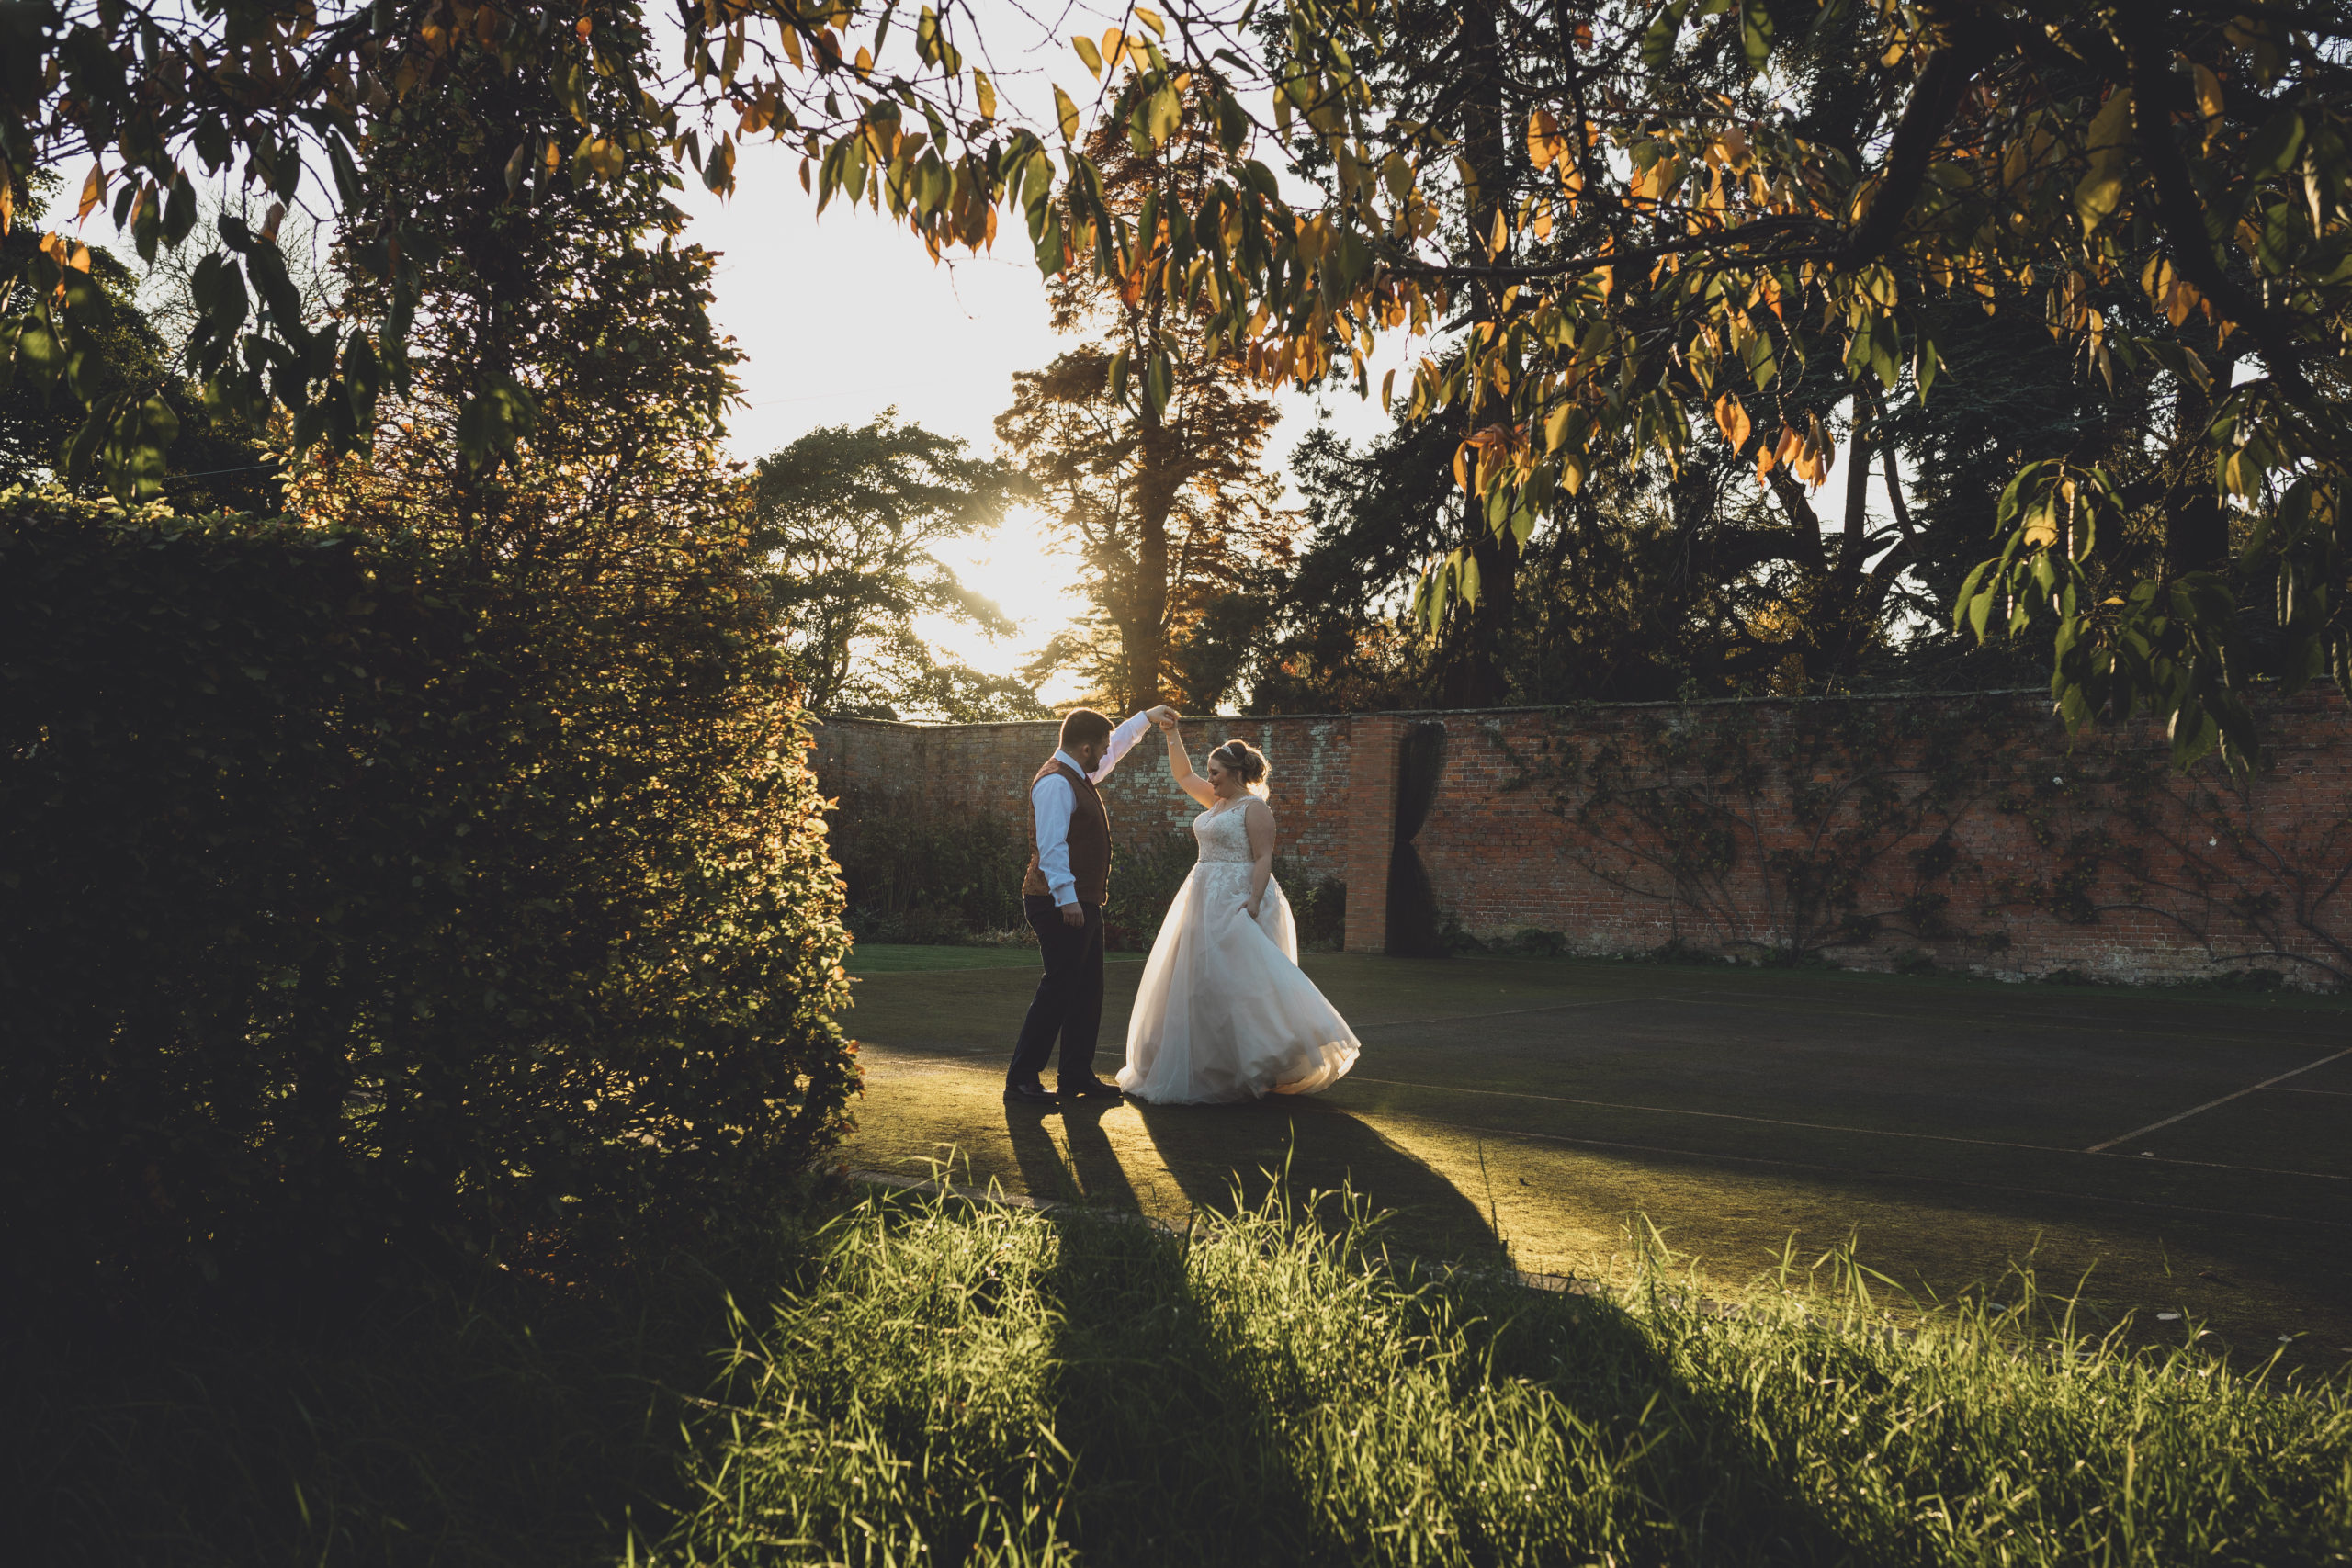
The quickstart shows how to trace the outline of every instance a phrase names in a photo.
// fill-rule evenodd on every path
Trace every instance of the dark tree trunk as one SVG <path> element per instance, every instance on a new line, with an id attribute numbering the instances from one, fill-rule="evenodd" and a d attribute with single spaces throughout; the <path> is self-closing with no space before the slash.
<path id="1" fill-rule="evenodd" d="M 2185 377 L 2180 381 L 2176 402 L 2175 442 L 2188 470 L 2165 516 L 2164 553 L 2165 577 L 2174 579 L 2189 572 L 2224 570 L 2229 560 L 2228 518 L 2217 494 L 2203 481 L 2207 476 L 2197 471 L 2205 460 L 2204 434 L 2213 416 L 2211 400 Z"/>
<path id="2" fill-rule="evenodd" d="M 1147 408 L 1140 447 L 1133 579 L 1122 638 L 1130 713 L 1160 702 L 1161 678 L 1165 659 L 1170 564 L 1166 523 L 1174 504 L 1177 469 L 1183 458 L 1179 439 Z"/>
<path id="3" fill-rule="evenodd" d="M 1465 204 L 1467 255 L 1483 259 L 1497 221 L 1509 206 L 1510 135 L 1495 0 L 1470 0 L 1462 10 L 1463 130 L 1466 160 L 1477 182 L 1476 198 Z M 1517 574 L 1522 555 L 1517 539 L 1507 532 L 1498 537 L 1487 526 L 1475 497 L 1465 508 L 1470 550 L 1478 569 L 1479 598 L 1469 609 L 1458 657 L 1453 660 L 1444 679 L 1448 705 L 1467 707 L 1496 706 L 1509 699 L 1504 649 L 1515 619 Z M 1472 291 L 1472 321 L 1484 324 L 1500 319 L 1500 299 L 1492 287 L 1478 284 Z M 1481 423 L 1475 401 L 1460 434 L 1466 436 Z M 1507 416 L 1509 395 L 1495 394 L 1499 409 Z"/>

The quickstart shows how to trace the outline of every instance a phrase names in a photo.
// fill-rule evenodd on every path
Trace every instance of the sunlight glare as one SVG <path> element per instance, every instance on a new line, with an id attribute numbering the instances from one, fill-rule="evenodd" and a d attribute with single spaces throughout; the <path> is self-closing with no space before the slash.
<path id="1" fill-rule="evenodd" d="M 989 599 L 1019 624 L 1016 636 L 993 639 L 976 627 L 936 615 L 917 619 L 918 631 L 940 655 L 988 674 L 1014 674 L 1067 626 L 1088 615 L 1089 606 L 1079 580 L 1079 563 L 1070 553 L 1051 542 L 1046 520 L 1031 507 L 1010 510 L 997 529 L 940 548 L 936 553 L 966 586 Z M 1066 706 L 1084 695 L 1085 681 L 1073 672 L 1050 672 L 1039 685 L 1039 696 L 1050 706 Z"/>

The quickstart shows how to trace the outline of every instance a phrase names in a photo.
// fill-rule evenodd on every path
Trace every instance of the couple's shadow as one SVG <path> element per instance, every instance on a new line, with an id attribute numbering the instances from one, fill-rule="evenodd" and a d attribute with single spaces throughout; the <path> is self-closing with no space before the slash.
<path id="1" fill-rule="evenodd" d="M 1137 1101 L 1082 1101 L 1057 1111 L 1008 1104 L 1007 1129 L 1022 1179 L 1031 1197 L 1120 1211 L 1152 1213 L 1159 1219 L 1181 1222 L 1157 1177 L 1161 1170 L 1188 1207 L 1216 1213 L 1260 1206 L 1281 1186 L 1289 1201 L 1303 1207 L 1310 1193 L 1348 1191 L 1380 1217 L 1385 1238 L 1404 1250 L 1436 1259 L 1491 1262 L 1503 1255 L 1490 1213 L 1439 1171 L 1343 1110 L 1313 1097 L 1270 1096 L 1261 1100 L 1230 1105 L 1158 1106 Z M 1317 1222 L 1330 1227 L 1343 1223 L 1340 1204 L 1327 1201 L 1315 1209 Z M 1162 1201 L 1148 1203 L 1138 1183 Z"/>

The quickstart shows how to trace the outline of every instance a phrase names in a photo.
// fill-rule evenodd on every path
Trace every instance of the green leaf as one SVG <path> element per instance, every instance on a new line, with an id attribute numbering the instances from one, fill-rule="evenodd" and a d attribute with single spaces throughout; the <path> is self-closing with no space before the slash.
<path id="1" fill-rule="evenodd" d="M 1151 355 L 1147 367 L 1145 384 L 1145 395 L 1151 417 L 1156 421 L 1162 415 L 1172 394 L 1172 375 L 1169 356 L 1163 354 Z"/>
<path id="2" fill-rule="evenodd" d="M 491 467 L 494 458 L 512 451 L 516 442 L 534 429 L 537 412 L 536 402 L 520 384 L 508 377 L 491 378 L 459 412 L 456 431 L 460 448 L 468 463 L 477 468 Z"/>
<path id="3" fill-rule="evenodd" d="M 1994 585 L 1988 584 L 1978 590 L 1974 596 L 1967 601 L 1965 610 L 1967 625 L 1980 643 L 1986 640 L 1989 618 L 1994 608 L 1996 592 Z"/>
<path id="4" fill-rule="evenodd" d="M 1641 58 L 1645 68 L 1654 72 L 1664 71 L 1672 60 L 1679 38 L 1683 4 L 1674 4 L 1664 7 L 1644 34 L 1641 43 Z"/>
<path id="5" fill-rule="evenodd" d="M 1164 146 L 1174 136 L 1181 126 L 1182 116 L 1182 101 L 1171 82 L 1164 83 L 1149 101 L 1146 119 L 1147 133 L 1154 146 Z"/>
<path id="6" fill-rule="evenodd" d="M 2289 107 L 2272 116 L 2245 143 L 2245 153 L 2248 175 L 2257 179 L 2274 176 L 2284 172 L 2294 164 L 2305 139 L 2305 125 L 2300 112 Z"/>
<path id="7" fill-rule="evenodd" d="M 1742 44 L 1750 75 L 1761 73 L 1768 62 L 1774 37 L 1774 25 L 1766 0 L 1744 0 L 1741 27 Z"/>
<path id="8" fill-rule="evenodd" d="M 1215 99 L 1218 143 L 1221 149 L 1229 155 L 1238 152 L 1248 140 L 1250 125 L 1246 112 L 1230 92 L 1219 87 Z"/>

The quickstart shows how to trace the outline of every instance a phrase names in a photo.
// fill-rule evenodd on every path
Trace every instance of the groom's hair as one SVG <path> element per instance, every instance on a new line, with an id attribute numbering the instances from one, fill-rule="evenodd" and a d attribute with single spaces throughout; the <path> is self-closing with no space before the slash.
<path id="1" fill-rule="evenodd" d="M 1104 714 L 1082 707 L 1072 711 L 1062 719 L 1059 735 L 1059 744 L 1065 750 L 1076 746 L 1086 746 L 1106 742 L 1114 728 L 1113 723 Z"/>

